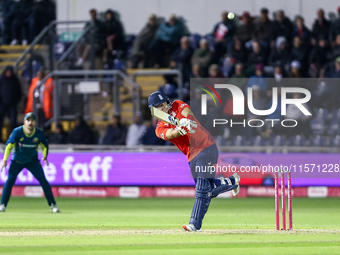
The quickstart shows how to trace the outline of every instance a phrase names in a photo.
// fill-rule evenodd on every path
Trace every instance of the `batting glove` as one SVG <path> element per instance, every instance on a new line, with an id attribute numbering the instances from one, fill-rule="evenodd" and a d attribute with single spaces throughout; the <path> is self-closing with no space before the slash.
<path id="1" fill-rule="evenodd" d="M 188 129 L 186 127 L 180 126 L 178 127 L 176 127 L 175 130 L 177 130 L 181 136 L 183 136 L 187 134 L 188 133 Z"/>
<path id="2" fill-rule="evenodd" d="M 180 118 L 180 126 L 186 127 L 187 128 L 189 133 L 194 133 L 197 131 L 195 130 L 197 127 L 197 122 L 186 118 L 182 118 L 181 120 Z"/>

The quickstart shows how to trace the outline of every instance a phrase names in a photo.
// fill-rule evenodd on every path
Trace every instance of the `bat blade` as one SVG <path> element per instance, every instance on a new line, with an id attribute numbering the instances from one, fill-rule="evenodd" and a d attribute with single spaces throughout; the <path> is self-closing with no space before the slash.
<path id="1" fill-rule="evenodd" d="M 172 125 L 179 126 L 179 119 L 168 114 L 152 106 L 151 109 L 151 115 L 160 120 L 163 121 Z"/>

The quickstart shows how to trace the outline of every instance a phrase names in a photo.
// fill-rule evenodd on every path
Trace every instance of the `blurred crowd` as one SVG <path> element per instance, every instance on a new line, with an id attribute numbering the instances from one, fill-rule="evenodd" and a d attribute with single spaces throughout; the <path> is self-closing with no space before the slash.
<path id="1" fill-rule="evenodd" d="M 114 145 L 124 145 L 128 146 L 147 145 L 165 145 L 165 141 L 159 138 L 155 134 L 155 129 L 158 121 L 153 117 L 149 126 L 145 126 L 141 112 L 136 112 L 134 119 L 134 123 L 127 127 L 121 123 L 121 116 L 117 114 L 113 116 L 113 122 L 108 126 L 104 136 L 100 137 L 86 122 L 81 115 L 77 115 L 74 124 L 74 128 L 69 133 L 64 130 L 62 124 L 58 124 L 54 133 L 49 137 L 49 143 L 54 144 L 66 144 L 70 143 L 75 144 L 91 144 Z"/>
<path id="2" fill-rule="evenodd" d="M 190 33 L 183 18 L 172 14 L 165 20 L 152 13 L 137 35 L 126 35 L 118 11 L 108 10 L 100 16 L 95 8 L 89 11 L 90 19 L 84 28 L 94 25 L 94 34 L 89 34 L 77 45 L 75 66 L 81 68 L 89 55 L 90 49 L 94 45 L 96 58 L 101 60 L 102 66 L 107 69 L 124 69 L 128 66 L 134 68 L 167 68 L 181 70 L 184 99 L 188 104 L 190 100 L 189 89 L 190 78 L 229 78 L 228 83 L 236 85 L 246 93 L 248 88 L 253 87 L 254 107 L 258 109 L 268 109 L 272 104 L 272 87 L 278 87 L 280 94 L 280 88 L 295 85 L 292 81 L 287 82 L 286 78 L 316 78 L 311 83 L 302 85 L 312 92 L 312 100 L 305 106 L 315 113 L 312 118 L 303 116 L 299 110 L 291 107 L 287 111 L 287 117 L 299 120 L 299 126 L 293 131 L 282 130 L 280 127 L 255 129 L 227 129 L 216 130 L 215 137 L 239 137 L 235 144 L 245 138 L 247 142 L 259 136 L 265 139 L 271 139 L 275 134 L 286 138 L 300 136 L 340 135 L 334 131 L 340 124 L 340 115 L 337 111 L 340 107 L 340 91 L 336 82 L 331 82 L 329 78 L 340 78 L 340 6 L 337 10 L 338 16 L 328 21 L 323 9 L 316 10 L 316 17 L 311 29 L 306 28 L 303 16 L 297 16 L 291 21 L 281 9 L 273 13 L 270 19 L 269 9 L 264 8 L 254 16 L 248 12 L 238 16 L 226 11 L 222 13 L 221 18 L 206 35 Z M 127 128 L 120 122 L 120 116 L 114 116 L 113 124 L 108 126 L 105 136 L 99 137 L 87 124 L 80 115 L 76 117 L 74 130 L 67 134 L 60 123 L 50 139 L 51 143 L 104 144 L 120 145 L 165 144 L 154 135 L 156 120 L 152 119 L 150 127 L 145 127 L 141 113 L 136 113 L 134 123 Z M 43 0 L 36 2 L 29 0 L 12 1 L 3 0 L 1 28 L 3 43 L 20 44 L 28 44 L 55 16 L 55 4 L 50 0 Z M 18 102 L 14 99 L 5 104 L 16 92 L 4 93 L 0 103 L 0 124 L 6 114 L 14 124 L 14 111 L 10 111 Z M 45 83 L 45 93 L 40 106 L 43 116 L 47 119 L 51 118 L 53 81 Z M 166 83 L 158 88 L 172 99 L 178 98 L 179 90 L 177 77 L 167 75 L 163 77 Z M 44 75 L 37 72 L 37 79 L 32 81 L 27 101 L 26 112 L 31 109 L 34 88 Z M 232 117 L 232 97 L 225 98 L 225 107 L 217 110 L 226 117 Z M 5 91 L 6 80 L 13 76 L 13 70 L 5 70 L 0 81 L 0 89 Z M 280 119 L 279 108 L 272 115 L 267 117 Z M 247 112 L 244 118 L 249 119 L 259 118 Z M 325 130 L 318 130 L 321 124 Z M 298 94 L 291 97 L 299 98 Z"/>
<path id="3" fill-rule="evenodd" d="M 95 40 L 96 54 L 102 61 L 104 67 L 110 69 L 124 69 L 124 64 L 133 68 L 167 68 L 180 70 L 182 74 L 184 87 L 182 94 L 186 95 L 185 101 L 189 100 L 189 87 L 190 78 L 229 78 L 236 82 L 240 82 L 239 87 L 245 89 L 255 84 L 260 86 L 262 96 L 267 94 L 267 86 L 253 82 L 249 83 L 238 80 L 242 78 L 335 78 L 340 78 L 340 6 L 337 10 L 339 16 L 330 21 L 326 17 L 323 9 L 316 10 L 316 18 L 310 30 L 305 26 L 303 17 L 296 16 L 294 21 L 290 20 L 281 9 L 273 13 L 273 19 L 269 19 L 269 9 L 263 8 L 256 17 L 247 12 L 238 17 L 226 11 L 222 13 L 221 19 L 208 34 L 204 35 L 190 33 L 183 18 L 172 14 L 165 20 L 151 13 L 147 22 L 138 35 L 124 35 L 124 25 L 120 21 L 118 12 L 107 10 L 104 15 L 104 20 L 99 19 L 95 9 L 90 10 L 91 19 L 86 26 L 92 22 L 96 25 Z M 178 80 L 170 76 L 164 76 L 166 83 L 158 89 L 173 99 L 179 97 Z M 82 66 L 91 46 L 86 42 L 77 53 L 78 58 L 76 62 L 76 66 Z M 330 91 L 331 85 L 324 89 L 324 96 L 332 93 L 331 98 L 336 106 L 340 95 L 337 91 Z M 312 92 L 319 93 L 317 86 L 309 88 Z"/>
<path id="4" fill-rule="evenodd" d="M 50 0 L 42 0 L 38 1 L 30 0 L 3 0 L 1 7 L 1 22 L 0 24 L 1 28 L 2 44 L 8 44 L 15 45 L 19 44 L 26 45 L 32 42 L 37 35 L 42 31 L 44 27 L 49 25 L 50 22 L 56 19 L 56 10 L 54 2 Z"/>
<path id="5" fill-rule="evenodd" d="M 290 20 L 282 10 L 275 12 L 273 20 L 269 19 L 269 9 L 262 8 L 258 17 L 253 17 L 246 11 L 239 18 L 228 12 L 223 12 L 221 19 L 213 28 L 211 32 L 205 35 L 190 34 L 182 18 L 172 14 L 166 21 L 152 13 L 138 35 L 125 36 L 123 24 L 119 21 L 119 14 L 111 9 L 105 12 L 103 21 L 97 17 L 97 12 L 94 8 L 89 11 L 91 19 L 87 25 L 93 22 L 96 27 L 95 38 L 96 53 L 101 56 L 104 63 L 118 56 L 122 58 L 129 59 L 133 68 L 141 67 L 150 68 L 175 68 L 183 71 L 183 81 L 188 82 L 191 77 L 211 77 L 210 70 L 216 69 L 219 77 L 232 77 L 235 73 L 235 67 L 242 68 L 242 72 L 245 77 L 250 77 L 255 74 L 255 66 L 260 63 L 267 68 L 267 72 L 273 74 L 274 67 L 279 66 L 283 69 L 284 77 L 339 77 L 339 71 L 334 64 L 336 58 L 340 56 L 340 17 L 331 22 L 326 18 L 323 9 L 317 9 L 316 18 L 310 31 L 305 25 L 303 16 L 296 16 L 294 21 Z M 82 64 L 87 55 L 85 50 L 78 54 L 78 65 Z M 297 72 L 292 72 L 291 67 L 298 68 Z M 340 6 L 337 12 L 340 16 Z"/>

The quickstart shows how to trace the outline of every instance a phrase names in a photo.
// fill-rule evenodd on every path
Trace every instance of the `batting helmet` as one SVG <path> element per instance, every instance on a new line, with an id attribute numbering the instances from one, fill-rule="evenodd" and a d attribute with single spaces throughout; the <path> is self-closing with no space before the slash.
<path id="1" fill-rule="evenodd" d="M 148 106 L 150 109 L 153 105 L 155 107 L 165 102 L 168 102 L 168 104 L 172 104 L 171 103 L 168 97 L 168 96 L 163 93 L 159 91 L 156 91 L 149 96 L 148 101 Z"/>

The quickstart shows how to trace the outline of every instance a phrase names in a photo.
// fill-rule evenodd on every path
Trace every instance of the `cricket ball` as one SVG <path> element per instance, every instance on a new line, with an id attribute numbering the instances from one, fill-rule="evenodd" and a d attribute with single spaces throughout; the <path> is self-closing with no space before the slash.
<path id="1" fill-rule="evenodd" d="M 235 17 L 234 13 L 230 12 L 229 14 L 228 12 L 228 19 L 230 19 L 230 20 L 234 18 Z"/>

